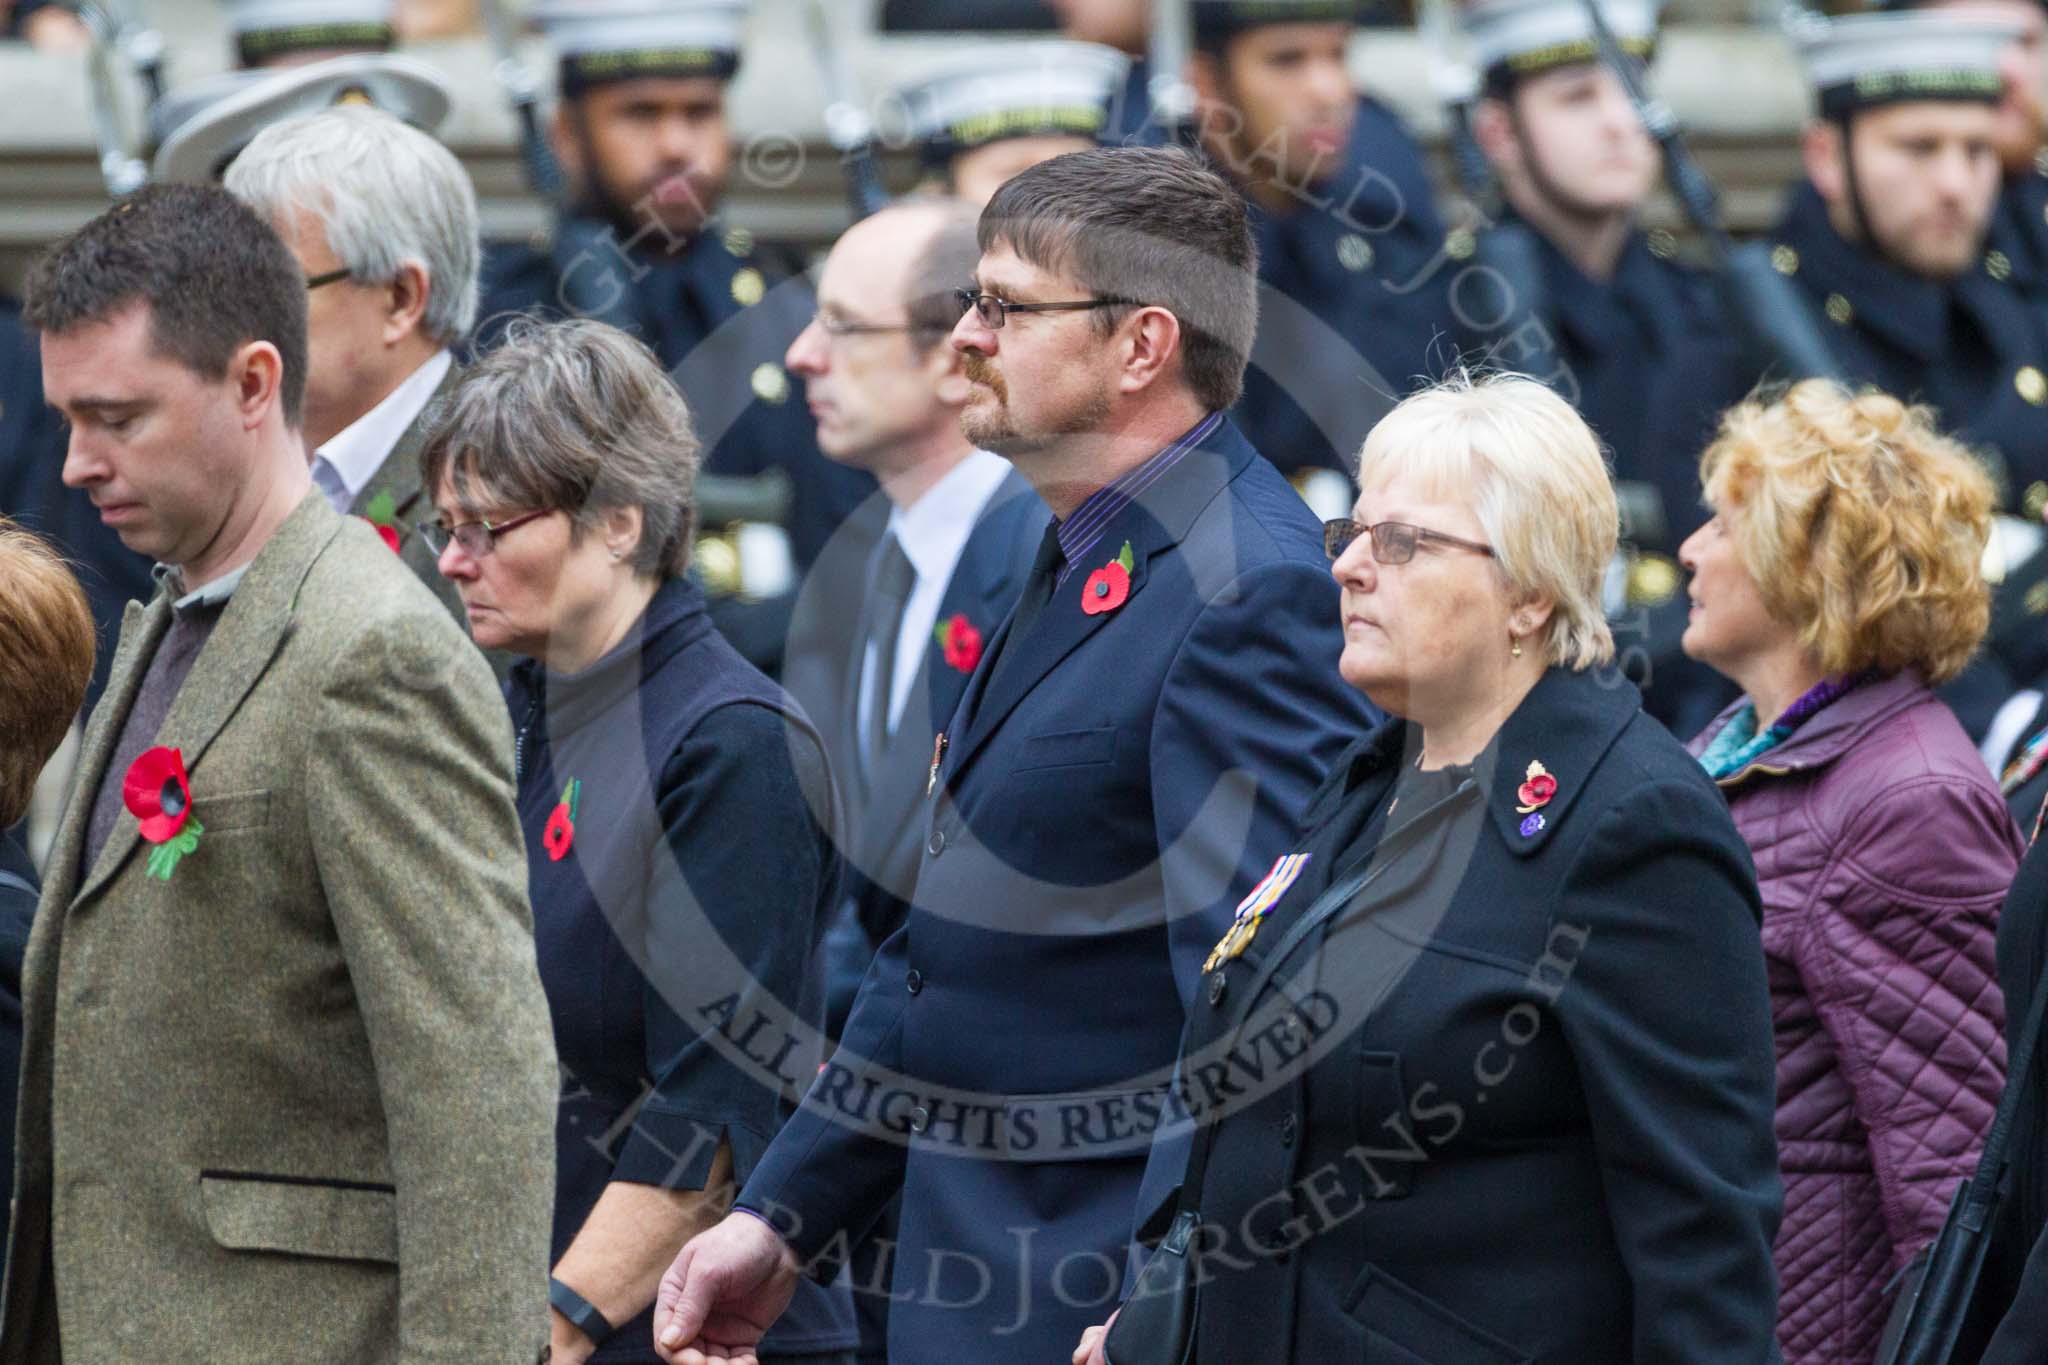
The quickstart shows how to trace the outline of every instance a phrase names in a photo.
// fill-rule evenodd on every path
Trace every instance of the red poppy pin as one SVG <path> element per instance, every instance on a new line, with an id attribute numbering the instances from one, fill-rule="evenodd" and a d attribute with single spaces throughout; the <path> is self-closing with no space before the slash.
<path id="1" fill-rule="evenodd" d="M 580 805 L 580 780 L 572 779 L 565 786 L 560 801 L 549 817 L 543 832 L 543 844 L 552 862 L 561 862 L 572 849 L 575 836 L 575 823 Z"/>
<path id="2" fill-rule="evenodd" d="M 1529 814 L 1548 804 L 1556 793 L 1558 783 L 1540 762 L 1532 761 L 1525 774 L 1526 779 L 1518 789 L 1517 795 L 1519 803 L 1516 813 Z"/>
<path id="3" fill-rule="evenodd" d="M 362 518 L 370 523 L 393 553 L 400 553 L 401 537 L 396 524 L 397 511 L 393 495 L 386 489 L 372 499 L 363 512 Z"/>
<path id="4" fill-rule="evenodd" d="M 1087 616 L 1101 614 L 1120 608 L 1128 598 L 1134 561 L 1132 545 L 1126 540 L 1117 558 L 1091 574 L 1084 585 L 1082 593 L 1082 609 Z"/>
<path id="5" fill-rule="evenodd" d="M 972 673 L 982 657 L 984 642 L 981 632 L 962 614 L 956 614 L 948 620 L 935 627 L 934 635 L 942 649 L 945 663 L 962 673 Z"/>
<path id="6" fill-rule="evenodd" d="M 180 750 L 159 746 L 147 750 L 132 763 L 124 778 L 123 797 L 126 808 L 138 818 L 141 839 L 156 846 L 149 855 L 146 871 L 148 876 L 168 881 L 182 858 L 197 849 L 204 827 L 191 818 L 191 798 L 188 776 Z"/>

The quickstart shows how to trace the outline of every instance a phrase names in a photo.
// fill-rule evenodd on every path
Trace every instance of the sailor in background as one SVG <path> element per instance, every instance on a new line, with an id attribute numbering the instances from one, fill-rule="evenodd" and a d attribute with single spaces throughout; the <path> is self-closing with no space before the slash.
<path id="1" fill-rule="evenodd" d="M 1818 109 L 1803 142 L 1806 175 L 1773 233 L 1773 261 L 1826 318 L 1825 336 L 1847 379 L 1934 406 L 1945 427 L 1994 461 L 2006 507 L 2035 513 L 2048 501 L 2048 310 L 2029 300 L 2011 278 L 2010 259 L 1987 244 L 2003 178 L 1997 147 L 2002 60 L 2018 29 L 1977 15 L 1917 11 L 1814 20 L 1799 32 L 1799 47 Z M 2013 638 L 2014 600 L 2027 597 L 2022 583 L 1999 583 L 1992 649 L 1942 692 L 1974 739 L 1981 741 L 2016 678 L 2031 677 L 2024 660 L 2006 660 L 1996 642 Z M 1988 569 L 1998 578 L 2038 541 L 2037 527 L 1995 535 Z"/>
<path id="2" fill-rule="evenodd" d="M 1122 52 L 1099 44 L 1050 40 L 1026 43 L 991 43 L 971 53 L 950 56 L 941 72 L 900 89 L 894 97 L 936 189 L 980 209 L 1002 183 L 1031 166 L 1060 154 L 1091 149 L 1109 136 L 1112 102 L 1124 84 L 1131 62 Z"/>
<path id="3" fill-rule="evenodd" d="M 1191 70 L 1198 106 L 1196 126 L 1187 133 L 1252 205 L 1263 289 L 1259 339 L 1235 416 L 1254 445 L 1302 486 L 1307 470 L 1349 468 L 1366 432 L 1421 376 L 1439 373 L 1454 360 L 1454 346 L 1438 342 L 1448 331 L 1446 238 L 1419 147 L 1389 108 L 1357 89 L 1346 55 L 1364 5 L 1320 0 L 1192 0 L 1196 51 Z M 1320 514 L 1334 517 L 1350 503 L 1350 485 L 1326 479 Z"/>
<path id="4" fill-rule="evenodd" d="M 1658 185 L 1662 157 L 1618 79 L 1600 60 L 1597 37 L 1582 0 L 1481 0 L 1463 16 L 1483 85 L 1472 119 L 1474 137 L 1498 178 L 1503 205 L 1496 226 L 1481 236 L 1477 258 L 1489 261 L 1509 237 L 1530 257 L 1519 288 L 1531 297 L 1470 300 L 1456 311 L 1467 363 L 1532 374 L 1575 405 L 1609 451 L 1629 542 L 1617 572 L 1609 574 L 1608 606 L 1619 647 L 1646 691 L 1646 708 L 1682 735 L 1700 730 L 1732 696 L 1724 683 L 1678 648 L 1687 619 L 1675 549 L 1705 518 L 1698 487 L 1698 456 L 1714 434 L 1720 411 L 1741 398 L 1751 384 L 1708 275 L 1680 261 L 1670 232 L 1644 230 L 1639 215 Z M 1602 0 L 1603 15 L 1624 50 L 1646 63 L 1654 53 L 1659 27 L 1655 0 Z"/>
<path id="5" fill-rule="evenodd" d="M 568 184 L 568 197 L 546 241 L 486 250 L 479 342 L 487 350 L 508 315 L 589 316 L 617 325 L 650 345 L 682 389 L 709 452 L 704 469 L 712 475 L 786 477 L 790 491 L 786 526 L 754 525 L 735 532 L 714 554 L 705 546 L 724 528 L 706 527 L 695 564 L 712 597 L 713 617 L 750 661 L 774 673 L 780 664 L 796 572 L 806 570 L 844 516 L 875 488 L 872 478 L 827 462 L 817 450 L 801 384 L 781 364 L 784 350 L 816 310 L 814 295 L 797 279 L 798 260 L 764 250 L 749 231 L 722 226 L 717 216 L 735 161 L 726 108 L 727 90 L 740 65 L 748 0 L 546 0 L 534 13 L 559 59 L 559 98 L 549 139 Z"/>

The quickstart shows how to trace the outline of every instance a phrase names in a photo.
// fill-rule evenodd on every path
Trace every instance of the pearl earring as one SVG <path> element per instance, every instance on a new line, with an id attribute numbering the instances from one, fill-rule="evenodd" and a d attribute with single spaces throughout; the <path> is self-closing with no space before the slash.
<path id="1" fill-rule="evenodd" d="M 1511 633 L 1511 651 L 1514 658 L 1521 658 L 1523 653 L 1519 637 Z"/>

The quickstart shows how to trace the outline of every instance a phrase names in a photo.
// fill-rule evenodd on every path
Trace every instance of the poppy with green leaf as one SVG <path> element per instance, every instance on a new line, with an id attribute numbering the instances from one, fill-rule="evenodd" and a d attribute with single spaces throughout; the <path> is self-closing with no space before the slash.
<path id="1" fill-rule="evenodd" d="M 197 849 L 204 827 L 191 818 L 190 784 L 180 749 L 158 746 L 142 753 L 124 776 L 123 797 L 126 808 L 139 819 L 139 836 L 153 846 L 146 867 L 148 877 L 169 881 L 180 861 Z"/>

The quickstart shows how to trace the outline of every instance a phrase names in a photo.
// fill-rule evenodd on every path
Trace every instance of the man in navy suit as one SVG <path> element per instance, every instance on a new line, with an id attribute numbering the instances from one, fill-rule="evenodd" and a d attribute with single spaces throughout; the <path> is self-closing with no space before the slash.
<path id="1" fill-rule="evenodd" d="M 881 487 L 826 544 L 797 599 L 783 680 L 820 729 L 844 796 L 846 889 L 823 946 L 827 1032 L 838 1038 L 875 951 L 904 923 L 926 836 L 921 822 L 932 737 L 947 724 L 986 645 L 1021 591 L 1048 516 L 1045 505 L 1002 457 L 974 447 L 960 431 L 960 412 L 970 394 L 960 355 L 946 343 L 961 310 L 955 295 L 979 259 L 974 209 L 938 198 L 894 205 L 853 226 L 834 246 L 819 277 L 819 314 L 789 348 L 786 366 L 803 378 L 826 456 L 875 476 Z M 884 1288 L 896 1229 L 892 1210 L 853 1254 L 854 1284 Z M 887 1292 L 858 1294 L 862 1360 L 886 1361 Z"/>
<path id="2" fill-rule="evenodd" d="M 1294 830 L 1327 765 L 1370 719 L 1338 675 L 1337 597 L 1308 508 L 1221 414 L 1237 399 L 1256 326 L 1256 258 L 1242 197 L 1185 151 L 1109 148 L 1053 158 L 1007 182 L 982 215 L 972 301 L 952 334 L 973 388 L 961 422 L 968 440 L 1009 457 L 1055 514 L 1014 612 L 994 635 L 933 755 L 916 894 L 906 924 L 883 945 L 859 990 L 841 1047 L 737 1197 L 738 1212 L 685 1247 L 663 1282 L 656 1339 L 669 1360 L 744 1359 L 804 1273 L 828 1277 L 887 1200 L 902 1192 L 888 1350 L 896 1365 L 1058 1361 L 1118 1292 L 1149 1140 L 1171 1108 L 1172 1060 L 1205 956 L 1258 874 L 1254 852 Z"/>

